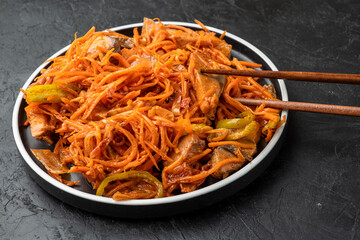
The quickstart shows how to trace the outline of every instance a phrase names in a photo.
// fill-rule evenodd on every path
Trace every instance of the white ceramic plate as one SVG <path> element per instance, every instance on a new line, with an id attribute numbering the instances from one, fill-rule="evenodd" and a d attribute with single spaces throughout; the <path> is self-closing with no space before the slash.
<path id="1" fill-rule="evenodd" d="M 24 109 L 26 103 L 23 98 L 23 94 L 21 91 L 14 106 L 12 124 L 14 137 L 19 151 L 29 168 L 29 173 L 40 186 L 55 197 L 69 204 L 87 211 L 109 216 L 131 218 L 156 217 L 175 214 L 184 212 L 207 206 L 227 197 L 243 188 L 257 177 L 270 163 L 277 153 L 284 135 L 286 124 L 282 125 L 275 133 L 271 141 L 265 145 L 253 161 L 249 163 L 238 171 L 227 178 L 195 191 L 175 196 L 157 199 L 118 201 L 108 198 L 97 196 L 86 181 L 78 174 L 71 174 L 70 180 L 81 179 L 79 186 L 73 187 L 69 187 L 57 181 L 48 175 L 44 168 L 34 156 L 30 153 L 30 148 L 52 148 L 47 144 L 31 137 L 30 129 L 24 126 L 26 115 Z M 262 70 L 270 70 L 277 71 L 277 69 L 267 56 L 254 46 L 241 38 L 227 32 L 225 38 L 228 43 L 233 45 L 232 56 L 242 60 L 250 61 L 262 64 Z M 284 101 L 288 101 L 288 97 L 286 87 L 283 80 L 271 80 L 266 79 L 265 82 L 270 82 L 274 85 L 278 98 Z M 132 35 L 133 28 L 137 27 L 141 28 L 142 23 L 137 23 L 113 28 L 111 30 L 119 32 L 129 36 Z M 47 67 L 49 62 L 38 67 L 29 78 L 22 88 L 26 89 L 43 68 Z M 201 29 L 197 24 L 182 22 L 168 22 L 164 21 L 163 23 L 188 27 L 194 29 Z M 62 49 L 48 59 L 56 57 L 65 53 L 69 46 Z M 208 29 L 220 35 L 224 31 L 209 26 Z M 283 110 L 280 117 L 287 116 L 287 111 Z"/>

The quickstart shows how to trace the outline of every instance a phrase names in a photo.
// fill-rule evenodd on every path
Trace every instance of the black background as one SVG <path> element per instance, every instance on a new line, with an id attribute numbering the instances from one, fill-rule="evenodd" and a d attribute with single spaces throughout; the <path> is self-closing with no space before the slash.
<path id="1" fill-rule="evenodd" d="M 93 26 L 100 30 L 130 23 L 141 22 L 143 17 L 153 18 L 158 17 L 162 20 L 192 22 L 195 18 L 207 25 L 226 30 L 252 43 L 267 55 L 280 70 L 359 73 L 360 53 L 360 1 L 338 1 L 307 1 L 283 0 L 265 1 L 253 0 L 233 1 L 91 1 L 10 1 L 0 0 L 0 164 L 0 239 L 207 239 L 360 239 L 360 187 L 360 118 L 298 112 L 291 112 L 286 140 L 280 152 L 268 169 L 251 184 L 234 195 L 210 207 L 186 214 L 158 219 L 134 220 L 104 217 L 79 210 L 61 202 L 44 191 L 34 182 L 26 171 L 25 164 L 15 145 L 11 127 L 11 114 L 19 89 L 34 70 L 52 54 L 71 42 L 76 31 L 80 37 Z M 287 81 L 289 100 L 360 106 L 360 86 Z"/>

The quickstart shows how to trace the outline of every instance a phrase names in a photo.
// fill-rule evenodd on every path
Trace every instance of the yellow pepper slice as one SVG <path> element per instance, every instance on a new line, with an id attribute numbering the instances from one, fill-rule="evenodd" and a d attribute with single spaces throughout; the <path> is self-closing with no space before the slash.
<path id="1" fill-rule="evenodd" d="M 43 85 L 38 85 L 31 87 L 26 90 L 26 99 L 27 103 L 35 102 L 50 103 L 59 103 L 61 98 L 66 97 L 69 93 L 64 90 L 59 88 L 60 87 L 56 84 L 47 84 Z"/>
<path id="2" fill-rule="evenodd" d="M 212 127 L 204 124 L 192 124 L 193 128 L 193 132 L 194 131 L 198 133 L 203 133 L 207 131 L 209 131 L 213 129 Z"/>

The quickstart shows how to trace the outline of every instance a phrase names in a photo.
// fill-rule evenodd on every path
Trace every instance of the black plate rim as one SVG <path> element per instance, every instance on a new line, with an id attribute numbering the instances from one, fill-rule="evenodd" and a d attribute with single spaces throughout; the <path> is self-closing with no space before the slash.
<path id="1" fill-rule="evenodd" d="M 264 160 L 264 159 L 277 144 L 286 127 L 286 123 L 277 129 L 272 139 L 262 151 L 255 157 L 253 161 L 249 163 L 241 169 L 227 178 L 215 183 L 211 185 L 195 191 L 165 198 L 121 201 L 115 201 L 111 198 L 106 198 L 83 192 L 63 184 L 54 179 L 39 167 L 33 160 L 26 150 L 21 138 L 19 128 L 19 115 L 21 102 L 23 101 L 23 93 L 20 92 L 15 103 L 12 118 L 12 125 L 14 138 L 18 149 L 24 160 L 31 169 L 41 178 L 46 182 L 50 184 L 54 187 L 69 194 L 82 199 L 105 204 L 125 206 L 146 206 L 166 204 L 172 204 L 178 202 L 190 200 L 192 198 L 197 198 L 220 189 L 239 179 L 247 174 Z M 245 40 L 233 34 L 227 32 L 224 38 L 230 38 L 244 45 L 254 52 L 267 63 L 271 70 L 278 71 L 277 67 L 273 63 L 265 54 L 253 45 Z M 22 88 L 26 89 L 43 68 L 44 68 L 51 63 L 47 62 L 38 67 L 31 75 L 25 83 Z M 167 25 L 176 25 L 198 29 L 202 28 L 194 23 L 171 21 L 163 21 L 161 22 Z M 112 28 L 109 30 L 117 31 L 142 27 L 143 23 L 134 23 Z M 283 102 L 284 101 L 288 101 L 288 96 L 286 86 L 283 80 L 279 78 L 278 82 Z M 70 45 L 68 45 L 57 52 L 50 57 L 49 60 L 63 54 L 68 49 Z M 210 26 L 206 26 L 209 30 L 218 34 L 222 34 L 224 31 Z M 281 118 L 287 119 L 288 111 L 284 109 L 281 114 Z"/>

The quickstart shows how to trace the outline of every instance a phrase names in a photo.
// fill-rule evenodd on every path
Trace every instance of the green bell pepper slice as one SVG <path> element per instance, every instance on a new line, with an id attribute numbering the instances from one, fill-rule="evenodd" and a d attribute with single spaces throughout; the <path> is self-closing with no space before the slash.
<path id="1" fill-rule="evenodd" d="M 238 115 L 238 118 L 230 119 L 224 119 L 217 122 L 216 128 L 236 129 L 242 128 L 244 127 L 253 121 L 255 117 L 250 111 L 246 111 L 241 113 Z"/>
<path id="2" fill-rule="evenodd" d="M 247 136 L 258 130 L 258 125 L 256 121 L 253 121 L 249 123 L 249 124 L 242 128 L 230 131 L 228 135 L 226 136 L 225 140 L 231 141 L 238 140 Z"/>
<path id="3" fill-rule="evenodd" d="M 97 196 L 102 196 L 104 192 L 105 188 L 110 182 L 118 180 L 139 179 L 140 179 L 150 184 L 156 185 L 157 189 L 157 193 L 155 197 L 155 198 L 159 198 L 163 197 L 163 186 L 161 182 L 155 177 L 148 172 L 146 171 L 137 171 L 133 170 L 131 171 L 125 172 L 112 175 L 109 176 L 104 179 L 99 186 L 96 193 Z"/>
<path id="4" fill-rule="evenodd" d="M 273 129 L 277 127 L 278 122 L 274 121 L 270 121 L 263 127 L 262 132 L 263 134 L 267 134 L 266 133 L 269 129 Z"/>

